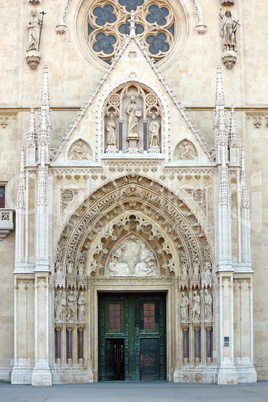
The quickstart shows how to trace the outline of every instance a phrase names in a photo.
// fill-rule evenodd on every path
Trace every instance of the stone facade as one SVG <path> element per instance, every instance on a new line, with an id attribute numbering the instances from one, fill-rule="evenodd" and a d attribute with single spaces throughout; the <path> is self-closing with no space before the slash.
<path id="1" fill-rule="evenodd" d="M 59 0 L 25 1 L 2 5 L 2 41 L 1 64 L 4 78 L 1 82 L 0 128 L 2 135 L 0 186 L 5 189 L 5 205 L 0 211 L 0 241 L 2 276 L 0 317 L 3 329 L 0 344 L 0 378 L 16 384 L 49 385 L 63 383 L 99 381 L 98 297 L 101 292 L 166 293 L 166 377 L 168 381 L 228 384 L 268 379 L 268 359 L 265 341 L 268 328 L 266 308 L 267 280 L 267 190 L 267 110 L 264 40 L 268 10 L 263 0 L 253 7 L 249 0 L 225 1 L 192 0 L 148 1 L 133 2 L 134 13 L 121 1 Z"/>

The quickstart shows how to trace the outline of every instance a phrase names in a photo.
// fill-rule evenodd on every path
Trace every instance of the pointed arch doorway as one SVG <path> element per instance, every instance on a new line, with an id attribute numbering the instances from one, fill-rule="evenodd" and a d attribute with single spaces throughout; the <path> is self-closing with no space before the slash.
<path id="1" fill-rule="evenodd" d="M 98 299 L 99 323 L 99 381 L 121 380 L 130 381 L 161 381 L 166 380 L 166 293 L 99 293 Z"/>

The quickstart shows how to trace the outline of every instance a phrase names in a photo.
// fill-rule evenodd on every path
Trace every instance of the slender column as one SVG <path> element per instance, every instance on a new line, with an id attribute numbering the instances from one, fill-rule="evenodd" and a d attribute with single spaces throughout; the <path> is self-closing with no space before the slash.
<path id="1" fill-rule="evenodd" d="M 200 362 L 201 355 L 200 352 L 200 324 L 196 325 L 194 325 L 194 331 L 195 337 L 194 335 L 195 343 L 195 362 L 198 363 Z"/>
<path id="2" fill-rule="evenodd" d="M 73 327 L 68 326 L 67 329 L 67 360 L 68 364 L 72 364 L 72 351 L 73 353 L 72 347 L 72 343 Z"/>
<path id="3" fill-rule="evenodd" d="M 56 340 L 56 363 L 59 364 L 60 364 L 61 356 L 61 332 L 62 328 L 58 326 L 55 328 Z"/>
<path id="4" fill-rule="evenodd" d="M 147 151 L 148 149 L 148 134 L 147 130 L 148 122 L 146 118 L 143 121 L 143 138 L 144 150 Z"/>
<path id="5" fill-rule="evenodd" d="M 79 364 L 81 364 L 83 363 L 84 355 L 84 326 L 79 325 L 78 330 L 78 360 Z"/>
<path id="6" fill-rule="evenodd" d="M 241 245 L 242 241 L 241 232 L 241 190 L 240 177 L 240 173 L 241 172 L 237 171 L 237 182 L 236 186 L 237 194 L 237 246 L 238 248 L 237 253 L 238 263 L 241 263 L 241 255 L 242 249 L 241 251 L 242 246 Z"/>
<path id="7" fill-rule="evenodd" d="M 212 359 L 212 326 L 208 325 L 206 325 L 206 355 L 207 363 L 211 363 Z"/>
<path id="8" fill-rule="evenodd" d="M 121 117 L 119 120 L 119 151 L 122 151 L 123 149 L 123 120 Z"/>
<path id="9" fill-rule="evenodd" d="M 187 364 L 189 360 L 189 328 L 188 324 L 182 324 L 183 334 L 183 352 L 184 364 Z"/>

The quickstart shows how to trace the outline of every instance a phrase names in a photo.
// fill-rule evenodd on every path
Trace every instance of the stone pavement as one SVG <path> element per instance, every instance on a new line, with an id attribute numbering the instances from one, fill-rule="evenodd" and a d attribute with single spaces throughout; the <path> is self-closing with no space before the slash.
<path id="1" fill-rule="evenodd" d="M 105 382 L 81 384 L 55 385 L 51 387 L 36 387 L 25 385 L 12 385 L 8 383 L 0 383 L 0 402 L 74 402 L 81 401 L 98 402 L 100 401 L 113 402 L 117 401 L 122 402 L 166 402 L 170 401 L 203 402 L 268 402 L 268 381 L 264 381 L 252 384 L 226 385 L 194 384 L 159 382 L 139 382 L 135 383 L 119 382 Z"/>

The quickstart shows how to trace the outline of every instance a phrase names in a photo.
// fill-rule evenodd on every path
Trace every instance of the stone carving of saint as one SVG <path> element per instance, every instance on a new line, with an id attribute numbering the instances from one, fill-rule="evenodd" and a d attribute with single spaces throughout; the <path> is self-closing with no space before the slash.
<path id="1" fill-rule="evenodd" d="M 236 43 L 237 45 L 236 38 L 236 34 L 238 25 L 239 24 L 232 20 L 232 15 L 230 10 L 227 10 L 224 15 L 221 12 L 221 8 L 220 11 L 219 15 L 222 21 L 221 36 L 223 39 L 224 46 L 226 50 L 231 50 L 236 51 Z"/>
<path id="2" fill-rule="evenodd" d="M 110 118 L 107 123 L 106 127 L 107 133 L 107 145 L 114 146 L 116 145 L 116 123 L 114 120 L 113 114 L 111 114 Z"/>
<path id="3" fill-rule="evenodd" d="M 189 300 L 187 294 L 184 292 L 182 292 L 182 299 L 180 303 L 180 310 L 181 320 L 184 321 L 188 321 L 188 312 Z"/>
<path id="4" fill-rule="evenodd" d="M 72 274 L 73 273 L 73 269 L 74 263 L 71 261 L 69 261 L 67 265 L 67 272 L 68 274 Z"/>
<path id="5" fill-rule="evenodd" d="M 57 290 L 54 300 L 55 314 L 55 320 L 58 321 L 62 321 L 63 306 L 62 291 L 63 290 Z"/>
<path id="6" fill-rule="evenodd" d="M 186 140 L 183 140 L 179 145 L 177 153 L 178 158 L 182 160 L 191 160 L 196 159 L 197 155 L 197 153 L 193 145 L 190 141 Z"/>
<path id="7" fill-rule="evenodd" d="M 133 95 L 131 98 L 131 102 L 128 107 L 127 110 L 127 114 L 129 115 L 128 126 L 128 136 L 131 137 L 138 137 L 138 127 L 139 119 L 141 116 L 141 112 L 135 100 L 135 98 Z"/>
<path id="8" fill-rule="evenodd" d="M 186 262 L 182 262 L 182 274 L 183 276 L 187 276 L 188 274 L 187 266 Z"/>
<path id="9" fill-rule="evenodd" d="M 81 292 L 78 299 L 78 321 L 81 322 L 85 322 L 85 316 L 86 300 L 84 296 L 84 292 Z"/>
<path id="10" fill-rule="evenodd" d="M 195 321 L 200 319 L 200 295 L 199 297 L 198 293 L 196 289 L 193 294 L 193 303 L 191 308 L 192 310 L 192 320 Z"/>
<path id="11" fill-rule="evenodd" d="M 200 274 L 199 273 L 199 265 L 198 261 L 194 261 L 193 264 L 193 273 L 196 275 Z"/>
<path id="12" fill-rule="evenodd" d="M 60 288 L 65 286 L 65 280 L 61 265 L 58 265 L 57 270 L 55 273 L 55 286 L 60 287 Z"/>
<path id="13" fill-rule="evenodd" d="M 158 121 L 157 122 L 156 117 L 153 113 L 152 118 L 152 120 L 149 126 L 149 144 L 150 148 L 159 148 L 159 133 L 160 125 Z"/>
<path id="14" fill-rule="evenodd" d="M 69 156 L 70 159 L 75 160 L 87 160 L 91 159 L 91 155 L 89 151 L 88 146 L 82 141 L 77 141 L 72 147 Z"/>
<path id="15" fill-rule="evenodd" d="M 67 297 L 67 302 L 66 315 L 66 319 L 69 323 L 70 322 L 74 321 L 75 305 L 76 297 L 73 290 L 71 290 Z"/>
<path id="16" fill-rule="evenodd" d="M 212 321 L 212 304 L 213 302 L 212 297 L 208 290 L 206 289 L 205 288 L 204 302 L 205 316 L 205 320 L 208 321 Z"/>
<path id="17" fill-rule="evenodd" d="M 28 46 L 27 51 L 38 51 L 39 49 L 39 45 L 40 31 L 42 23 L 41 19 L 38 18 L 36 10 L 31 12 L 31 17 L 28 21 L 29 36 L 28 37 Z"/>

